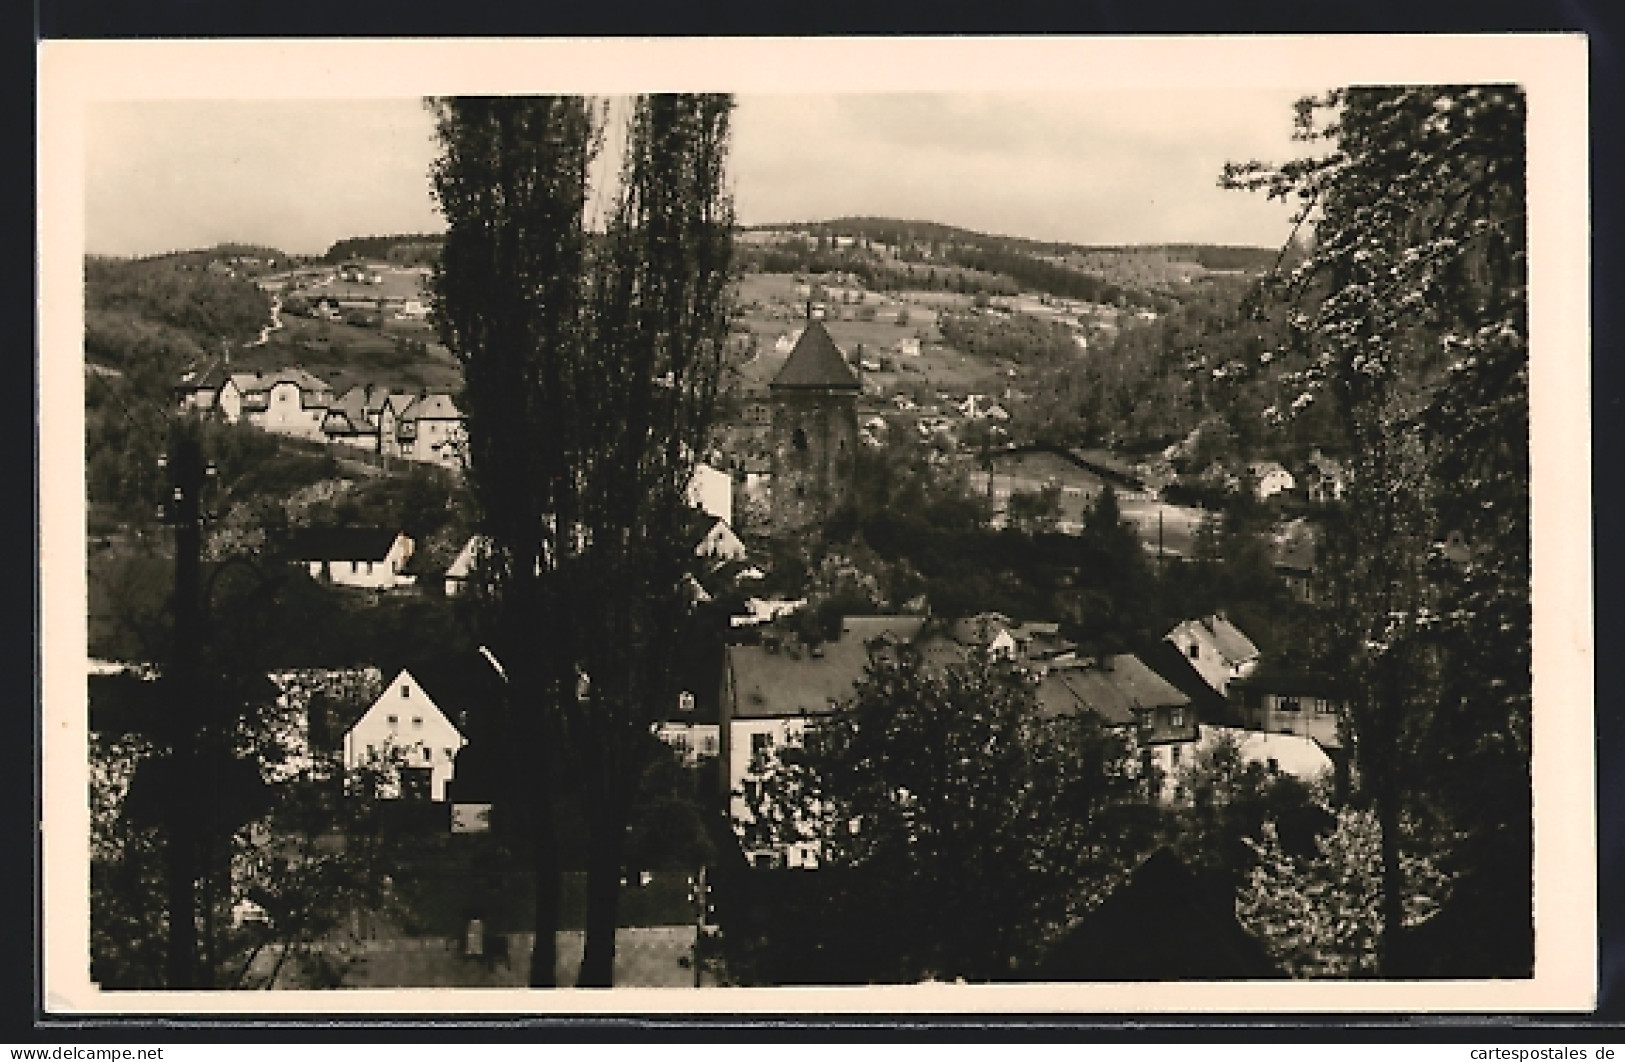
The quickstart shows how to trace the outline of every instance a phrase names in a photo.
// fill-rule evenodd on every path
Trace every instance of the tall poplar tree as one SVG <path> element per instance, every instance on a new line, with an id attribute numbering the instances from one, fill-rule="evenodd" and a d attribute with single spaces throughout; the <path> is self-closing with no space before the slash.
<path id="1" fill-rule="evenodd" d="M 590 826 L 586 941 L 578 986 L 608 986 L 612 978 L 620 878 L 633 801 L 652 746 L 650 731 L 662 707 L 677 703 L 675 674 L 691 603 L 685 578 L 694 562 L 683 519 L 689 482 L 712 426 L 727 331 L 733 213 L 724 177 L 732 99 L 716 95 L 639 96 L 630 110 L 618 197 L 592 271 L 590 318 L 595 371 L 583 374 L 576 400 L 579 446 L 571 480 L 581 536 L 568 573 L 574 584 L 576 657 L 589 680 L 586 697 L 573 701 L 566 716 L 573 773 Z"/>
<path id="2" fill-rule="evenodd" d="M 588 172 L 603 130 L 601 113 L 579 97 L 437 101 L 442 154 L 432 176 L 449 231 L 435 283 L 441 334 L 464 363 L 469 477 L 493 551 L 489 569 L 496 650 L 509 678 L 508 714 L 496 727 L 508 759 L 501 777 L 527 780 L 527 791 L 504 794 L 536 851 L 538 943 L 530 983 L 552 984 L 558 893 L 549 797 L 556 783 L 578 787 L 590 834 L 586 946 L 577 985 L 611 984 L 624 841 L 658 709 L 678 696 L 673 676 L 689 601 L 684 578 L 693 559 L 680 533 L 688 483 L 711 426 L 726 332 L 732 213 L 724 172 L 732 101 L 727 96 L 638 96 L 630 108 L 619 186 L 602 235 L 585 229 Z"/>
<path id="3" fill-rule="evenodd" d="M 500 736 L 501 812 L 529 843 L 534 862 L 536 940 L 529 977 L 535 988 L 554 985 L 559 876 L 551 806 L 558 744 L 558 704 L 574 690 L 560 679 L 572 666 L 562 635 L 570 620 L 554 569 L 569 517 L 559 518 L 572 468 L 568 421 L 559 413 L 572 407 L 575 377 L 584 360 L 587 244 L 585 221 L 588 172 L 599 142 L 589 103 L 578 96 L 431 99 L 441 153 L 430 171 L 434 194 L 448 227 L 433 282 L 436 320 L 442 339 L 463 365 L 468 480 L 478 509 L 478 524 L 491 546 L 485 565 L 492 606 L 490 640 L 506 675 L 508 698 L 492 731 Z"/>

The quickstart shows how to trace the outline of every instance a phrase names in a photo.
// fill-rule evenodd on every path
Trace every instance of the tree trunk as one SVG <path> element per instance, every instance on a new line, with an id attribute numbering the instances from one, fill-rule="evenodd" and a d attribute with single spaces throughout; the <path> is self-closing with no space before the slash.
<path id="1" fill-rule="evenodd" d="M 1404 879 L 1400 856 L 1400 835 L 1399 812 L 1393 768 L 1390 761 L 1382 767 L 1375 795 L 1375 809 L 1379 827 L 1382 874 L 1381 916 L 1382 926 L 1378 952 L 1378 971 L 1384 978 L 1405 977 L 1405 966 L 1400 945 L 1404 922 Z"/>
<path id="2" fill-rule="evenodd" d="M 627 814 L 625 801 L 615 800 L 594 816 L 588 867 L 586 929 L 583 957 L 577 987 L 612 987 L 613 979 L 620 884 L 622 873 Z"/>
<path id="3" fill-rule="evenodd" d="M 531 988 L 552 988 L 557 986 L 556 978 L 560 888 L 557 849 L 552 817 L 551 794 L 539 800 L 531 833 L 533 845 L 535 943 L 532 951 L 528 982 Z M 550 782 L 538 782 L 538 788 L 545 788 Z"/>

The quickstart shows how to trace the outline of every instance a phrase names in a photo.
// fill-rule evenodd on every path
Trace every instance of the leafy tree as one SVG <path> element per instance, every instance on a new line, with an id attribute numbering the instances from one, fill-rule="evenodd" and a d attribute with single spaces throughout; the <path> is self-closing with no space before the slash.
<path id="1" fill-rule="evenodd" d="M 1029 534 L 1055 530 L 1061 515 L 1061 487 L 1051 484 L 1036 492 L 1022 491 L 1012 491 L 1007 503 L 1007 516 L 1012 527 Z"/>
<path id="2" fill-rule="evenodd" d="M 1233 888 L 1243 885 L 1257 861 L 1257 846 L 1266 842 L 1266 823 L 1273 831 L 1270 843 L 1277 844 L 1287 856 L 1307 858 L 1317 855 L 1316 839 L 1322 830 L 1334 824 L 1332 814 L 1319 803 L 1325 795 L 1293 776 L 1242 757 L 1238 740 L 1228 733 L 1206 741 L 1174 772 L 1174 801 L 1171 814 L 1172 845 L 1188 866 L 1209 870 Z"/>
<path id="3" fill-rule="evenodd" d="M 1311 858 L 1293 857 L 1283 845 L 1277 823 L 1265 822 L 1261 841 L 1247 840 L 1257 859 L 1238 898 L 1237 912 L 1244 925 L 1263 941 L 1272 954 L 1295 978 L 1369 977 L 1382 975 L 1379 943 L 1385 935 L 1386 906 L 1381 833 L 1373 813 L 1347 808 L 1338 814 L 1335 828 L 1316 841 L 1317 851 Z M 1404 926 L 1419 925 L 1437 912 L 1451 885 L 1428 856 L 1405 854 L 1400 867 L 1406 885 L 1400 917 Z"/>
<path id="4" fill-rule="evenodd" d="M 760 797 L 742 825 L 762 845 L 814 844 L 822 880 L 830 883 L 816 949 L 840 955 L 845 976 L 855 980 L 1000 979 L 1031 962 L 1056 935 L 1103 898 L 1149 837 L 1131 742 L 1089 716 L 1046 718 L 1038 711 L 1032 686 L 1024 676 L 983 656 L 936 671 L 904 649 L 875 654 L 853 698 L 806 731 L 804 744 L 775 751 Z"/>
<path id="5" fill-rule="evenodd" d="M 1532 962 L 1530 863 L 1527 359 L 1524 96 L 1513 86 L 1342 89 L 1298 104 L 1299 138 L 1330 145 L 1325 155 L 1277 165 L 1228 165 L 1223 182 L 1301 203 L 1300 220 L 1314 222 L 1314 248 L 1281 285 L 1305 359 L 1288 412 L 1331 398 L 1353 455 L 1351 487 L 1326 551 L 1332 630 L 1325 654 L 1334 671 L 1347 676 L 1361 782 L 1373 800 L 1383 850 L 1383 972 L 1406 972 L 1397 948 L 1405 898 L 1400 819 L 1407 807 L 1438 815 L 1466 835 L 1456 852 L 1459 873 L 1477 876 L 1510 901 L 1495 927 L 1501 947 L 1484 956 L 1477 975 L 1526 976 Z M 1495 565 L 1452 575 L 1429 562 L 1433 544 L 1449 524 L 1470 532 Z M 1445 950 L 1483 954 L 1480 944 L 1465 933 Z M 1431 962 L 1460 969 L 1447 954 Z"/>

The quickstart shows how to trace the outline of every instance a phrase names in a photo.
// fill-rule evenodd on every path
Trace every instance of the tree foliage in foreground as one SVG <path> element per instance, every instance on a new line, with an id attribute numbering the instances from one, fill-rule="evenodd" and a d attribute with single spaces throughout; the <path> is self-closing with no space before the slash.
<path id="1" fill-rule="evenodd" d="M 982 656 L 938 671 L 901 648 L 895 654 L 875 652 L 854 697 L 805 732 L 804 742 L 773 753 L 761 795 L 743 821 L 747 847 L 811 843 L 818 853 L 818 878 L 830 884 L 815 950 L 838 952 L 845 979 L 890 982 L 930 979 L 996 980 L 1030 967 L 1048 944 L 1103 898 L 1150 841 L 1151 813 L 1131 740 L 1087 715 L 1047 719 L 1039 712 L 1030 678 Z"/>
<path id="2" fill-rule="evenodd" d="M 1313 856 L 1294 856 L 1284 847 L 1277 822 L 1265 822 L 1260 840 L 1247 840 L 1257 859 L 1238 895 L 1237 912 L 1243 924 L 1264 942 L 1274 958 L 1295 978 L 1372 977 L 1380 973 L 1378 944 L 1384 931 L 1381 836 L 1371 812 L 1348 808 L 1338 813 L 1335 828 L 1317 839 Z M 1401 856 L 1405 888 L 1402 916 L 1404 926 L 1416 926 L 1434 915 L 1449 893 L 1450 881 L 1426 854 L 1405 854 Z"/>
<path id="3" fill-rule="evenodd" d="M 1299 220 L 1314 223 L 1314 249 L 1279 286 L 1307 364 L 1294 377 L 1298 392 L 1277 413 L 1288 416 L 1328 396 L 1339 411 L 1353 455 L 1350 489 L 1323 556 L 1332 633 L 1323 663 L 1345 679 L 1360 782 L 1377 816 L 1382 864 L 1382 972 L 1526 977 L 1532 966 L 1531 863 L 1528 376 L 1525 98 L 1512 85 L 1344 89 L 1298 104 L 1298 138 L 1328 145 L 1327 154 L 1280 164 L 1227 165 L 1222 182 L 1299 203 Z M 1457 897 L 1485 905 L 1421 962 L 1397 952 L 1407 896 L 1401 818 L 1407 812 L 1432 818 L 1457 837 L 1444 857 L 1463 881 Z M 1474 555 L 1464 564 L 1443 564 L 1434 545 L 1452 530 L 1466 535 Z"/>

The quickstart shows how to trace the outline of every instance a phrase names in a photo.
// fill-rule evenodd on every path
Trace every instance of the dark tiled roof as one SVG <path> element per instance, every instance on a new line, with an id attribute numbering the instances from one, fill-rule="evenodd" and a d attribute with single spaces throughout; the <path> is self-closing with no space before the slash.
<path id="1" fill-rule="evenodd" d="M 809 323 L 771 384 L 772 388 L 848 390 L 855 393 L 861 390 L 860 382 L 820 321 L 814 320 Z"/>
<path id="2" fill-rule="evenodd" d="M 1306 670 L 1291 668 L 1277 662 L 1270 661 L 1261 664 L 1250 674 L 1245 677 L 1231 680 L 1230 688 L 1238 697 L 1248 692 L 1327 697 L 1334 696 L 1333 684 L 1330 678 L 1323 674 Z"/>
<path id="3" fill-rule="evenodd" d="M 1284 977 L 1260 942 L 1241 926 L 1235 915 L 1233 893 L 1221 882 L 1193 872 L 1170 848 L 1160 848 L 1149 857 L 1108 898 L 1053 947 L 1036 973 L 1041 980 L 1071 981 L 1231 980 Z"/>
<path id="4" fill-rule="evenodd" d="M 1226 698 L 1211 686 L 1191 665 L 1187 656 L 1168 640 L 1164 639 L 1141 650 L 1138 655 L 1151 670 L 1188 697 L 1199 723 L 1223 725 L 1240 725 L 1239 717 L 1232 710 Z"/>
<path id="5" fill-rule="evenodd" d="M 1053 717 L 1091 711 L 1109 725 L 1130 725 L 1137 721 L 1136 711 L 1158 707 L 1175 707 L 1190 704 L 1190 698 L 1154 672 L 1132 654 L 1118 654 L 1098 660 L 1089 660 L 1052 667 L 1041 680 L 1038 690 L 1040 716 Z"/>
<path id="6" fill-rule="evenodd" d="M 365 560 L 379 560 L 386 556 L 396 539 L 398 532 L 393 529 L 378 527 L 315 527 L 296 530 L 290 537 L 287 552 L 291 559 L 303 561 Z"/>
<path id="7" fill-rule="evenodd" d="M 764 645 L 740 645 L 727 647 L 727 662 L 734 688 L 733 714 L 742 718 L 791 717 L 829 712 L 830 706 L 851 697 L 868 664 L 868 643 L 875 638 L 889 637 L 900 643 L 912 642 L 925 621 L 921 616 L 887 616 L 847 617 L 840 638 L 823 644 L 815 656 L 805 645 L 793 652 L 787 647 L 774 652 Z"/>

